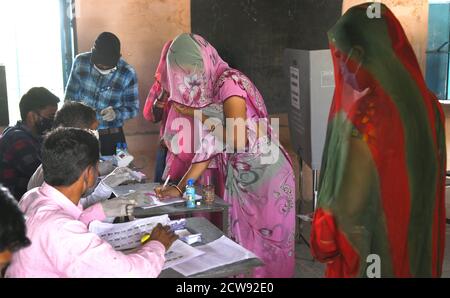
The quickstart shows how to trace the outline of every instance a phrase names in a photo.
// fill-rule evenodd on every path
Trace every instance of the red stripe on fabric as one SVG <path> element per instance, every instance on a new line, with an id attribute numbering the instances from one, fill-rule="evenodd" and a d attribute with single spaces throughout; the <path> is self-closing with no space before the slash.
<path id="1" fill-rule="evenodd" d="M 314 257 L 320 261 L 327 264 L 325 276 L 329 278 L 350 278 L 357 277 L 360 269 L 360 256 L 348 240 L 344 232 L 337 228 L 333 214 L 321 208 L 316 210 L 314 216 L 313 227 L 311 233 L 311 251 Z"/>
<path id="2" fill-rule="evenodd" d="M 437 99 L 432 96 L 426 85 L 422 74 L 416 57 L 408 41 L 404 37 L 405 35 L 400 24 L 391 12 L 387 9 L 385 19 L 387 23 L 388 31 L 397 57 L 405 67 L 420 90 L 426 110 L 431 128 L 430 134 L 432 136 L 435 147 L 436 158 L 439 164 L 439 145 L 437 139 L 435 120 L 436 121 L 435 113 L 433 105 L 434 100 L 441 114 L 444 115 L 442 109 Z M 433 275 L 437 274 L 438 268 L 438 263 L 442 264 L 442 259 L 437 254 L 439 245 L 441 246 L 439 251 L 443 251 L 445 242 L 441 240 L 445 235 L 445 217 L 440 216 L 441 211 L 437 208 L 442 208 L 441 203 L 445 204 L 444 199 L 445 193 L 442 192 L 443 187 L 445 190 L 445 174 L 444 181 L 438 177 L 436 192 L 435 208 L 433 218 L 432 245 L 432 269 Z M 444 125 L 441 120 L 441 125 Z M 443 117 L 440 119 L 446 119 Z"/>
<path id="3" fill-rule="evenodd" d="M 371 82 L 371 93 L 361 98 L 357 98 L 358 94 L 352 87 L 342 80 L 340 73 L 336 73 L 337 81 L 342 85 L 335 94 L 334 100 L 336 104 L 333 108 L 334 114 L 340 111 L 346 112 L 348 117 L 363 136 L 368 145 L 377 169 L 380 185 L 381 202 L 385 217 L 390 251 L 394 273 L 397 277 L 410 277 L 410 270 L 408 244 L 408 236 L 411 202 L 406 159 L 405 137 L 401 117 L 394 102 L 378 82 L 364 67 L 359 67 L 358 81 Z M 350 58 L 347 62 L 351 69 L 357 69 L 358 65 Z M 335 61 L 335 69 L 340 69 Z M 339 53 L 346 60 L 345 54 Z M 369 105 L 373 105 L 374 109 L 370 109 Z"/>

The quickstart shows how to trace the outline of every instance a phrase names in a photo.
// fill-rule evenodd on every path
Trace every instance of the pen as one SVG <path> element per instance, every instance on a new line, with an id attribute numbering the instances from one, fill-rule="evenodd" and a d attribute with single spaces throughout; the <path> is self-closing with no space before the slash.
<path id="1" fill-rule="evenodd" d="M 163 185 L 162 189 L 164 189 L 167 185 L 169 181 L 170 177 L 170 176 L 169 174 L 164 184 Z"/>
<path id="2" fill-rule="evenodd" d="M 144 244 L 148 242 L 150 238 L 150 234 L 145 234 L 141 239 L 141 244 Z"/>

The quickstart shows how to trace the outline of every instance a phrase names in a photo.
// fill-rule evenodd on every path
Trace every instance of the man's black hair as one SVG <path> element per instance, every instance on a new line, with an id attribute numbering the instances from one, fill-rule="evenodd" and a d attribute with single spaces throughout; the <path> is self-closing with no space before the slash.
<path id="1" fill-rule="evenodd" d="M 76 128 L 57 128 L 48 134 L 44 141 L 42 151 L 42 162 L 45 182 L 50 185 L 55 187 L 62 186 L 69 186 L 76 182 L 85 170 L 90 166 L 95 166 L 99 160 L 99 143 L 96 137 L 92 134 L 85 130 Z"/>
<path id="2" fill-rule="evenodd" d="M 29 112 L 37 112 L 49 106 L 57 106 L 60 101 L 58 97 L 45 88 L 41 87 L 36 87 L 30 89 L 21 99 L 19 106 L 22 120 L 25 121 L 27 116 Z"/>
<path id="3" fill-rule="evenodd" d="M 90 128 L 93 123 L 97 120 L 95 111 L 90 107 L 82 103 L 71 101 L 67 101 L 60 110 L 56 113 L 54 121 L 53 128 L 64 127 L 70 127 L 86 129 Z"/>
<path id="4" fill-rule="evenodd" d="M 7 188 L 3 187 L 0 183 L 0 252 L 8 251 L 13 252 L 30 245 L 30 240 L 26 236 L 26 229 L 25 220 L 23 214 L 19 208 L 16 201 Z"/>

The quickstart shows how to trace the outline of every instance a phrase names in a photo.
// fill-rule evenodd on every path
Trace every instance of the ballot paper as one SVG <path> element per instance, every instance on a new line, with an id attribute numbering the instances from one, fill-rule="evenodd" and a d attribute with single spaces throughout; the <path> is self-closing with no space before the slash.
<path id="1" fill-rule="evenodd" d="M 115 250 L 124 251 L 124 253 L 133 253 L 141 244 L 140 240 L 143 235 L 151 232 L 158 223 L 171 226 L 171 228 L 175 228 L 178 226 L 183 226 L 183 221 L 185 224 L 185 220 L 171 221 L 167 215 L 160 216 L 142 219 L 120 224 L 112 224 L 96 221 L 92 221 L 88 229 L 113 246 Z M 204 252 L 192 247 L 181 240 L 177 240 L 172 245 L 165 255 L 166 260 L 163 269 L 169 268 L 173 266 L 178 265 L 204 254 Z"/>
<path id="2" fill-rule="evenodd" d="M 90 223 L 89 228 L 90 232 L 97 234 L 101 238 L 112 245 L 115 250 L 126 250 L 135 248 L 139 246 L 141 238 L 145 233 L 150 233 L 157 224 L 167 225 L 171 222 L 167 213 L 166 215 L 151 217 L 118 224 L 105 223 L 98 221 L 94 221 Z"/>
<path id="3" fill-rule="evenodd" d="M 191 260 L 204 254 L 204 252 L 193 247 L 180 240 L 176 240 L 172 245 L 169 250 L 165 255 L 166 260 L 163 269 L 171 268 L 174 266 L 179 265 L 183 263 Z"/>
<path id="4" fill-rule="evenodd" d="M 225 236 L 222 236 L 221 238 L 206 245 L 197 247 L 195 248 L 205 253 L 204 254 L 195 258 L 172 267 L 172 268 L 185 276 L 189 276 L 215 268 L 248 259 L 257 258 L 253 253 L 244 248 Z"/>

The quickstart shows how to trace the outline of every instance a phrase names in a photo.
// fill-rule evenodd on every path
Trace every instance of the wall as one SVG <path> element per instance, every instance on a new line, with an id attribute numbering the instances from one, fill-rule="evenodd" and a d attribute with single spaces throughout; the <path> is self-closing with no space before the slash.
<path id="1" fill-rule="evenodd" d="M 256 85 L 263 96 L 269 113 L 287 113 L 289 107 L 283 70 L 283 53 L 286 48 L 307 49 L 311 50 L 328 48 L 327 30 L 339 19 L 343 0 L 286 0 L 282 1 L 264 0 L 233 1 L 213 0 L 191 0 L 191 7 L 192 31 L 205 37 L 218 51 L 224 60 L 247 75 Z"/>
<path id="2" fill-rule="evenodd" d="M 426 52 L 428 41 L 428 8 L 429 10 L 428 0 L 381 0 L 376 2 L 381 2 L 388 6 L 392 12 L 396 15 L 402 25 L 409 40 L 415 52 L 422 70 L 424 73 L 426 64 Z M 343 0 L 343 13 L 353 6 L 370 1 L 364 0 Z"/>
<path id="3" fill-rule="evenodd" d="M 79 53 L 90 50 L 95 39 L 102 31 L 109 31 L 115 33 L 121 41 L 123 58 L 129 63 L 134 66 L 138 74 L 141 109 L 142 112 L 146 97 L 153 81 L 153 76 L 160 57 L 161 49 L 166 41 L 183 32 L 190 32 L 190 0 L 76 0 L 76 16 Z M 138 117 L 125 123 L 125 131 L 131 153 L 135 155 L 137 166 L 143 167 L 145 172 L 149 177 L 153 177 L 154 162 L 159 135 L 159 126 L 148 123 L 144 120 L 140 112 Z"/>

